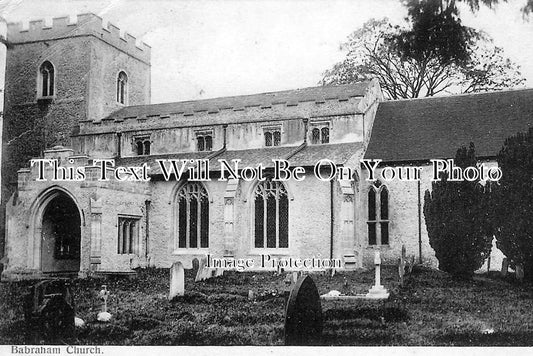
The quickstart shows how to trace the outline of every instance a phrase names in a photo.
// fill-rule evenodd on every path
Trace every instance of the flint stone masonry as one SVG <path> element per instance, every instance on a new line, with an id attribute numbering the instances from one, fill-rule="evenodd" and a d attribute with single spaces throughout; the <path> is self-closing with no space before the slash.
<path id="1" fill-rule="evenodd" d="M 142 105 L 150 103 L 150 47 L 137 41 L 127 33 L 121 39 L 119 29 L 111 25 L 103 29 L 102 19 L 92 14 L 82 14 L 72 24 L 67 17 L 54 19 L 49 27 L 42 21 L 32 21 L 25 30 L 20 22 L 8 24 L 7 35 L 8 46 L 6 56 L 5 97 L 3 128 L 4 156 L 10 158 L 2 161 L 2 210 L 15 188 L 9 183 L 17 181 L 17 172 L 20 168 L 27 167 L 29 159 L 40 156 L 43 150 L 58 145 L 74 147 L 71 137 L 77 132 L 80 123 L 86 121 L 98 121 L 110 113 L 124 107 L 116 102 L 116 82 L 119 71 L 125 71 L 128 76 L 128 104 L 133 105 Z M 37 91 L 39 68 L 46 59 L 54 66 L 54 96 L 43 100 Z M 5 231 L 3 213 L 0 222 L 0 231 Z"/>
<path id="2" fill-rule="evenodd" d="M 4 152 L 11 160 L 4 160 L 2 168 L 3 195 L 6 212 L 7 240 L 4 276 L 13 279 L 42 277 L 41 246 L 44 214 L 53 198 L 60 196 L 75 205 L 80 218 L 79 275 L 106 273 L 132 273 L 137 267 L 150 266 L 165 268 L 192 268 L 193 259 L 201 260 L 209 254 L 215 258 L 253 259 L 255 266 L 261 266 L 261 257 L 340 259 L 343 269 L 373 267 L 373 249 L 379 247 L 383 264 L 396 264 L 403 245 L 407 255 L 435 267 L 437 263 L 427 235 L 423 213 L 423 193 L 431 187 L 431 170 L 428 159 L 449 157 L 473 137 L 485 137 L 482 148 L 489 164 L 495 165 L 494 157 L 502 143 L 491 132 L 516 132 L 527 128 L 533 110 L 532 89 L 453 97 L 385 102 L 377 80 L 341 86 L 325 86 L 251 95 L 150 105 L 150 49 L 94 15 L 80 15 L 73 21 L 66 18 L 54 19 L 50 25 L 34 20 L 27 29 L 11 23 L 8 33 L 5 118 L 3 136 L 9 144 Z M 259 182 L 242 180 L 220 181 L 220 160 L 242 159 L 240 167 L 263 165 L 271 170 L 273 158 L 288 160 L 291 166 L 304 166 L 306 180 L 284 182 L 288 203 L 288 248 L 255 248 L 254 194 Z M 208 196 L 209 239 L 208 248 L 178 248 L 178 193 L 188 178 L 166 180 L 155 159 L 207 159 L 210 163 L 211 180 L 202 183 Z M 360 163 L 361 158 L 383 160 L 378 175 L 386 164 L 393 166 L 423 165 L 420 182 L 382 181 L 389 191 L 389 244 L 371 247 L 368 241 L 368 173 Z M 28 168 L 27 161 L 43 152 L 45 157 L 60 157 L 62 166 L 85 166 L 87 177 L 83 182 L 36 182 L 36 167 Z M 117 166 L 149 166 L 150 182 L 99 181 L 92 159 L 114 158 Z M 336 165 L 353 169 L 353 181 L 321 181 L 314 176 L 313 166 L 323 158 L 331 159 Z M 36 75 L 44 59 L 54 64 L 56 89 L 54 97 L 43 100 L 37 96 Z M 116 103 L 116 80 L 119 70 L 128 74 L 128 106 Z M 322 126 L 329 128 L 329 143 L 312 143 L 312 129 Z M 280 130 L 281 138 L 278 147 L 265 147 L 265 130 Z M 212 136 L 212 152 L 198 152 L 198 134 Z M 120 250 L 119 236 L 134 236 L 135 252 Z M 121 235 L 119 219 L 133 219 L 137 230 Z M 137 155 L 136 141 L 141 138 L 150 144 L 150 155 Z M 10 181 L 17 183 L 16 190 L 8 186 Z M 216 275 L 223 271 L 207 271 Z"/>

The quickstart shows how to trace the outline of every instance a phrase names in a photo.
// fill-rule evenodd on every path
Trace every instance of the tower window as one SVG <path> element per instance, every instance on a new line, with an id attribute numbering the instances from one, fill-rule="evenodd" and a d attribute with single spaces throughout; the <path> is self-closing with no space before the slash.
<path id="1" fill-rule="evenodd" d="M 38 92 L 41 98 L 45 98 L 52 97 L 54 94 L 55 86 L 54 88 L 55 82 L 55 73 L 53 65 L 49 61 L 45 61 L 41 66 L 39 70 L 39 76 L 40 76 L 38 84 Z"/>
<path id="2" fill-rule="evenodd" d="M 134 149 L 137 155 L 150 155 L 151 148 L 151 144 L 150 137 L 146 136 L 142 136 L 144 137 L 136 137 L 134 141 Z"/>
<path id="3" fill-rule="evenodd" d="M 121 71 L 118 75 L 117 80 L 117 86 L 116 99 L 118 103 L 125 105 L 127 104 L 127 86 L 128 78 L 125 72 Z"/>

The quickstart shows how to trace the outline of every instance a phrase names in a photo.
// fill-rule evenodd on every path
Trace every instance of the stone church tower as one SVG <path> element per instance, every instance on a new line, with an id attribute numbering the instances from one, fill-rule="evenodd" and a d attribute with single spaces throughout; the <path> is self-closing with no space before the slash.
<path id="1" fill-rule="evenodd" d="M 2 189 L 0 254 L 3 254 L 4 211 L 6 202 L 14 191 L 17 170 L 28 164 L 29 159 L 40 156 L 43 150 L 58 145 L 71 146 L 71 136 L 76 134 L 80 122 L 97 122 L 112 112 L 124 106 L 150 104 L 150 47 L 143 43 L 137 43 L 135 38 L 110 24 L 104 25 L 101 18 L 93 14 L 83 14 L 73 18 L 64 17 L 56 18 L 49 24 L 41 20 L 29 22 L 29 28 L 24 28 L 21 22 L 7 24 L 7 49 L 6 62 L 4 122 L 2 133 Z"/>

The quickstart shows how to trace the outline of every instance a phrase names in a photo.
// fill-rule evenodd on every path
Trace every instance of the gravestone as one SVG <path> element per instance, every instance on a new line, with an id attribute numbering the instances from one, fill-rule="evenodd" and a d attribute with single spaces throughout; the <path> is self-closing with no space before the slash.
<path id="1" fill-rule="evenodd" d="M 519 281 L 523 281 L 524 277 L 524 272 L 523 265 L 521 264 L 516 264 L 515 271 L 516 275 L 516 279 Z"/>
<path id="2" fill-rule="evenodd" d="M 221 268 L 219 268 L 207 267 L 207 258 L 202 258 L 199 262 L 199 266 L 196 274 L 195 281 L 196 282 L 202 281 L 216 276 L 222 275 L 223 271 Z M 217 273 L 217 269 L 218 270 L 222 271 Z"/>
<path id="3" fill-rule="evenodd" d="M 102 285 L 102 291 L 101 289 L 98 295 L 98 296 L 102 303 L 101 307 L 101 311 L 99 312 L 97 316 L 97 320 L 103 322 L 108 322 L 110 321 L 112 316 L 111 315 L 107 310 L 107 302 L 110 294 L 108 290 L 106 285 Z"/>
<path id="4" fill-rule="evenodd" d="M 508 260 L 507 258 L 503 258 L 502 262 L 501 275 L 504 277 L 506 277 L 508 273 L 508 267 L 509 265 Z"/>
<path id="5" fill-rule="evenodd" d="M 406 250 L 405 245 L 402 245 L 401 255 L 400 258 L 398 268 L 400 283 L 400 284 L 403 288 L 404 284 L 404 280 L 406 263 Z"/>
<path id="6" fill-rule="evenodd" d="M 192 275 L 196 278 L 199 272 L 200 266 L 200 262 L 198 258 L 194 258 L 192 261 Z"/>
<path id="7" fill-rule="evenodd" d="M 319 345 L 321 341 L 322 330 L 323 326 L 322 313 L 320 298 L 316 285 L 310 276 L 301 276 L 291 290 L 285 313 L 285 329 L 284 331 L 285 345 Z"/>
<path id="8" fill-rule="evenodd" d="M 181 262 L 177 262 L 172 265 L 170 272 L 171 273 L 170 280 L 170 285 L 169 300 L 171 300 L 177 296 L 183 296 L 185 291 L 184 284 L 185 284 L 184 275 L 184 271 L 183 266 Z"/>
<path id="9" fill-rule="evenodd" d="M 369 291 L 366 295 L 367 298 L 372 299 L 386 299 L 389 297 L 389 293 L 385 287 L 381 283 L 381 261 L 380 252 L 377 248 L 375 251 L 374 261 L 375 267 L 375 283 L 373 287 Z"/>
<path id="10" fill-rule="evenodd" d="M 63 280 L 48 280 L 39 282 L 31 287 L 25 297 L 24 302 L 24 311 L 26 327 L 26 340 L 30 343 L 37 344 L 42 338 L 48 344 L 62 342 L 74 337 L 75 331 L 75 314 L 73 294 L 70 289 L 70 285 Z"/>

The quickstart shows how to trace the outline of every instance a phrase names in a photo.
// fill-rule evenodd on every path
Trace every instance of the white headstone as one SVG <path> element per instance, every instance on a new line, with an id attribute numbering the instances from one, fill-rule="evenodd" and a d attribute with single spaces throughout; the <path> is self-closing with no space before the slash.
<path id="1" fill-rule="evenodd" d="M 181 262 L 177 262 L 172 265 L 170 272 L 171 273 L 170 280 L 170 288 L 169 299 L 171 300 L 177 296 L 183 296 L 185 291 L 184 271 L 183 266 Z"/>

